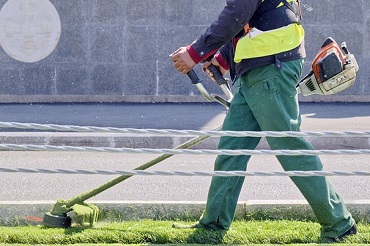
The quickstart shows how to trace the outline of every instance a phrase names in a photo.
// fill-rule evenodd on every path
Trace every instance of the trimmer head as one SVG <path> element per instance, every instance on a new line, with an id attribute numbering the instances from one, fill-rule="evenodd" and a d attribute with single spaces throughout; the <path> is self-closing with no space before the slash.
<path id="1" fill-rule="evenodd" d="M 67 228 L 71 226 L 72 221 L 71 217 L 66 214 L 58 215 L 54 215 L 49 212 L 44 215 L 43 224 L 48 227 L 65 228 Z"/>
<path id="2" fill-rule="evenodd" d="M 76 224 L 83 226 L 93 226 L 97 222 L 99 214 L 99 210 L 97 206 L 89 204 L 82 202 L 76 204 L 73 200 L 58 200 L 56 204 L 54 204 L 50 212 L 49 212 L 44 215 L 43 224 L 48 227 L 53 227 L 66 228 L 71 226 L 72 221 Z"/>

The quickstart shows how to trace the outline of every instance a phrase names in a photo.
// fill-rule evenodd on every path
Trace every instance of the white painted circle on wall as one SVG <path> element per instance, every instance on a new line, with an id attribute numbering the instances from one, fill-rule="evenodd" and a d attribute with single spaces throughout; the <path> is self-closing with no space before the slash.
<path id="1" fill-rule="evenodd" d="M 48 0 L 8 0 L 1 9 L 0 14 L 0 45 L 7 54 L 14 59 L 23 62 L 30 63 L 40 61 L 52 53 L 57 45 L 61 34 L 61 24 L 59 15 L 53 4 Z"/>

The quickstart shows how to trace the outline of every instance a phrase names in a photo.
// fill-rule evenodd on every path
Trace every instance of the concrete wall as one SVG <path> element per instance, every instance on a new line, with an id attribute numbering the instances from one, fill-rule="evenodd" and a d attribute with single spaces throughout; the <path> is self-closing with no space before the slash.
<path id="1" fill-rule="evenodd" d="M 17 19 L 11 20 L 13 15 L 3 9 L 7 6 L 17 7 L 25 0 L 0 0 L 0 4 L 3 8 L 0 14 L 0 41 L 4 48 L 0 50 L 0 103 L 19 102 L 195 102 L 204 101 L 195 87 L 189 83 L 188 78 L 177 73 L 167 56 L 178 47 L 189 43 L 199 36 L 217 16 L 224 6 L 225 0 L 202 1 L 198 0 L 52 0 L 60 19 L 61 29 L 59 42 L 47 57 L 38 61 L 32 61 L 32 54 L 27 62 L 15 60 L 25 51 L 17 50 L 16 40 L 30 46 L 26 39 L 30 37 L 34 39 L 31 48 L 45 49 L 50 48 L 50 44 L 41 45 L 57 29 L 57 24 L 45 31 L 45 25 L 53 17 L 27 15 L 21 22 Z M 351 52 L 355 54 L 360 66 L 360 71 L 355 85 L 342 93 L 331 96 L 313 96 L 301 98 L 302 101 L 347 101 L 370 102 L 368 81 L 370 56 L 370 11 L 367 0 L 346 1 L 342 0 L 312 0 L 303 2 L 309 4 L 303 8 L 304 24 L 307 33 L 306 42 L 308 57 L 306 61 L 310 62 L 327 36 L 331 36 L 339 43 L 346 41 Z M 219 88 L 201 75 L 206 80 L 205 87 L 211 92 L 220 92 Z M 40 9 L 47 0 L 27 0 Z M 40 27 L 44 27 L 41 39 L 34 35 Z M 6 50 L 6 42 L 11 42 L 15 53 Z M 309 70 L 309 63 L 306 63 L 305 71 Z M 196 70 L 200 75 L 200 70 L 198 66 Z"/>

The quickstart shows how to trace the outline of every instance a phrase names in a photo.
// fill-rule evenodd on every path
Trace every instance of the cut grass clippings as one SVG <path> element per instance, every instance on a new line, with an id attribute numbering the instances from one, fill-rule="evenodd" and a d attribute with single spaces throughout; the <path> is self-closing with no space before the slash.
<path id="1" fill-rule="evenodd" d="M 277 221 L 237 221 L 233 222 L 231 231 L 210 231 L 203 229 L 180 229 L 172 228 L 173 221 L 163 221 L 143 220 L 141 221 L 131 221 L 116 223 L 98 223 L 94 228 L 86 227 L 73 227 L 65 229 L 61 228 L 48 228 L 40 226 L 0 227 L 0 243 L 11 244 L 122 244 L 240 244 L 314 244 L 323 243 L 320 239 L 320 225 L 314 222 L 290 221 L 283 220 Z M 342 245 L 365 244 L 370 244 L 370 224 L 358 224 L 359 234 L 348 238 Z M 191 224 L 196 222 L 187 222 L 175 221 L 180 223 Z"/>

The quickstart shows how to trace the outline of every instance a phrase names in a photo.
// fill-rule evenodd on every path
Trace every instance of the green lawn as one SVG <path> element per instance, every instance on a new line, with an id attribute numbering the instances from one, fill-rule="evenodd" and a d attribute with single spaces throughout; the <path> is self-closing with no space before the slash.
<path id="1" fill-rule="evenodd" d="M 319 238 L 320 225 L 314 222 L 292 221 L 283 220 L 273 221 L 264 221 L 260 220 L 250 221 L 235 221 L 232 225 L 232 229 L 228 231 L 217 232 L 200 229 L 178 229 L 172 228 L 173 221 L 163 221 L 143 220 L 141 221 L 131 221 L 116 223 L 98 223 L 94 228 L 84 227 L 72 227 L 67 229 L 55 228 L 46 228 L 40 225 L 34 225 L 14 227 L 0 227 L 0 244 L 65 244 L 172 244 L 256 244 L 289 244 L 293 245 L 316 244 L 324 244 Z M 340 245 L 366 244 L 370 244 L 370 224 L 358 224 L 359 234 L 349 238 Z M 191 224 L 195 222 L 186 222 L 176 221 L 185 224 Z"/>

